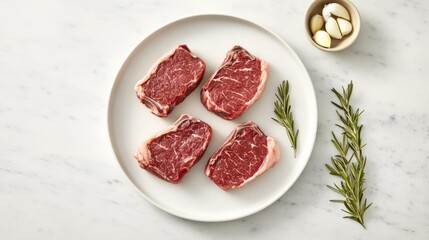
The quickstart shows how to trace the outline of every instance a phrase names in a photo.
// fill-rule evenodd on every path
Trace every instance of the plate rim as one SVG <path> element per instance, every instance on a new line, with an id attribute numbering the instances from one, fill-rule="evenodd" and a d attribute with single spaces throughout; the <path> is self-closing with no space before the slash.
<path id="1" fill-rule="evenodd" d="M 203 222 L 222 222 L 240 219 L 254 214 L 266 208 L 282 197 L 296 182 L 301 175 L 308 163 L 313 151 L 317 134 L 318 126 L 318 109 L 317 100 L 313 83 L 307 69 L 300 58 L 289 44 L 276 33 L 264 26 L 253 22 L 244 18 L 226 14 L 197 14 L 178 18 L 167 23 L 146 35 L 143 38 L 128 55 L 126 59 L 122 64 L 111 85 L 105 112 L 107 119 L 105 123 L 107 126 L 107 132 L 109 137 L 110 149 L 115 157 L 117 163 L 134 189 L 149 202 L 160 209 L 174 216 L 194 221 Z M 311 141 L 311 149 L 304 158 L 305 162 L 292 179 L 287 187 L 268 201 L 257 208 L 239 215 L 231 217 L 217 218 L 211 218 L 211 219 L 192 216 L 177 211 L 170 207 L 162 205 L 145 194 L 138 188 L 134 180 L 131 179 L 128 173 L 122 164 L 119 159 L 117 147 L 114 145 L 112 133 L 113 130 L 111 117 L 112 113 L 112 100 L 114 96 L 114 91 L 119 82 L 119 77 L 123 75 L 126 67 L 139 49 L 145 44 L 146 40 L 174 24 L 184 21 L 200 18 L 209 18 L 207 17 L 223 18 L 230 19 L 248 24 L 260 29 L 270 34 L 283 44 L 292 54 L 292 56 L 305 71 L 304 72 L 305 77 L 307 78 L 312 90 L 310 94 L 312 95 L 313 103 L 316 109 L 313 127 L 314 131 Z"/>

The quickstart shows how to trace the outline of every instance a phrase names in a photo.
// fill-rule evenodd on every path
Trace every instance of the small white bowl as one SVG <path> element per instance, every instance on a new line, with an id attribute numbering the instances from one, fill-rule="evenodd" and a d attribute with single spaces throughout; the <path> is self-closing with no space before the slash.
<path id="1" fill-rule="evenodd" d="M 350 46 L 356 39 L 360 31 L 361 23 L 359 11 L 357 9 L 349 0 L 314 0 L 307 10 L 305 16 L 305 25 L 306 33 L 307 37 L 312 44 L 317 48 L 326 51 L 332 52 L 336 51 L 340 51 Z M 313 15 L 318 14 L 322 15 L 322 10 L 325 5 L 330 3 L 337 3 L 345 7 L 348 11 L 350 15 L 353 28 L 352 32 L 348 35 L 344 36 L 341 40 L 336 40 L 338 39 L 331 38 L 331 48 L 326 48 L 319 45 L 312 39 L 313 35 L 310 29 L 310 20 Z"/>

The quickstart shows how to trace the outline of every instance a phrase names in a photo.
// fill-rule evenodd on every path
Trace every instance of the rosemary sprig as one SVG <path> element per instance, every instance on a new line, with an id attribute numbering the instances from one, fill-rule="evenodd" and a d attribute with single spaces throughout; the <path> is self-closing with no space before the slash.
<path id="1" fill-rule="evenodd" d="M 288 81 L 283 81 L 278 87 L 278 91 L 276 95 L 277 99 L 274 104 L 274 112 L 277 118 L 271 118 L 286 129 L 287 135 L 294 151 L 294 156 L 296 159 L 297 142 L 299 130 L 295 130 L 293 115 L 291 109 L 289 91 L 289 85 Z"/>
<path id="2" fill-rule="evenodd" d="M 353 82 L 349 83 L 346 89 L 342 86 L 342 94 L 333 87 L 332 91 L 338 99 L 338 103 L 331 101 L 338 109 L 336 112 L 342 124 L 336 124 L 342 131 L 342 138 L 338 138 L 332 131 L 332 142 L 338 152 L 339 153 L 331 157 L 331 165 L 325 164 L 329 170 L 331 175 L 337 176 L 342 179 L 340 185 L 335 184 L 327 187 L 344 197 L 344 200 L 331 200 L 331 202 L 343 203 L 346 209 L 341 210 L 349 215 L 343 217 L 358 221 L 365 229 L 364 218 L 364 213 L 373 203 L 367 204 L 367 199 L 362 196 L 366 188 L 364 186 L 364 171 L 367 159 L 363 154 L 362 149 L 366 146 L 362 142 L 361 134 L 363 125 L 359 123 L 359 118 L 363 112 L 358 109 L 354 110 L 350 103 L 350 99 L 352 95 L 353 87 Z M 352 152 L 349 154 L 349 149 Z"/>

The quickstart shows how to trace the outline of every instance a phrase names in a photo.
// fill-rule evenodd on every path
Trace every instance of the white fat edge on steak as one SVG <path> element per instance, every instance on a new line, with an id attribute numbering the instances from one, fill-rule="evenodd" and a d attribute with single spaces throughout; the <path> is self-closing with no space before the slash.
<path id="1" fill-rule="evenodd" d="M 152 65 L 149 69 L 148 73 L 135 84 L 134 89 L 138 97 L 147 101 L 150 103 L 151 107 L 149 107 L 152 112 L 157 115 L 166 115 L 170 107 L 166 105 L 163 105 L 148 97 L 144 94 L 144 87 L 141 85 L 150 79 L 150 76 L 156 72 L 160 63 L 161 63 L 173 55 L 179 49 L 184 47 L 181 46 L 185 45 L 184 46 L 189 49 L 186 44 L 181 44 L 171 50 L 167 53 L 165 54 Z M 200 59 L 195 55 L 190 51 L 191 50 L 183 49 L 186 51 L 190 54 L 192 58 L 196 59 Z M 196 76 L 194 76 L 194 82 L 198 80 Z M 162 111 L 157 110 L 162 108 Z"/>
<path id="2" fill-rule="evenodd" d="M 148 106 L 152 113 L 153 112 L 155 115 L 160 116 L 166 116 L 170 107 L 171 106 L 165 105 L 163 105 L 149 97 L 145 96 L 144 97 L 144 93 L 141 97 L 140 95 L 139 98 L 146 101 L 146 104 L 147 102 L 149 106 Z"/>
<path id="3" fill-rule="evenodd" d="M 141 144 L 140 145 L 137 151 L 134 155 L 135 159 L 141 164 L 145 166 L 151 165 L 150 164 L 152 159 L 151 154 L 149 150 L 149 146 L 152 141 L 157 138 L 167 133 L 173 132 L 177 131 L 178 128 L 184 121 L 196 119 L 199 123 L 201 120 L 195 118 L 187 114 L 182 114 L 177 121 L 172 124 L 172 125 L 161 131 L 152 136 Z"/>

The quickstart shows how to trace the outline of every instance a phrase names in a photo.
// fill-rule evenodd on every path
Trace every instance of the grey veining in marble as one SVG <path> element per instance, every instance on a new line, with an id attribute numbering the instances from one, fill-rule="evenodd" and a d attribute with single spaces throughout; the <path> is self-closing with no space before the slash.
<path id="1" fill-rule="evenodd" d="M 251 0 L 185 1 L 148 0 L 140 1 L 56 1 L 52 0 L 34 1 L 2 1 L 0 7 L 0 239 L 7 239 L 280 239 L 345 239 L 397 239 L 429 239 L 429 106 L 429 47 L 429 2 L 421 0 L 368 1 L 354 0 L 355 4 L 360 11 L 363 23 L 359 38 L 351 48 L 339 53 L 325 53 L 311 46 L 304 34 L 303 19 L 305 10 L 311 1 L 255 1 Z M 306 65 L 314 84 L 319 108 L 319 127 L 314 151 L 304 172 L 292 188 L 280 199 L 265 210 L 240 220 L 221 223 L 201 223 L 179 219 L 158 209 L 145 200 L 135 191 L 119 168 L 110 149 L 105 122 L 107 99 L 111 85 L 120 66 L 134 47 L 146 36 L 164 24 L 186 16 L 205 13 L 227 14 L 245 18 L 267 27 L 277 33 L 293 47 Z M 363 229 L 354 222 L 342 219 L 341 207 L 327 201 L 337 196 L 324 186 L 337 180 L 330 176 L 324 166 L 334 150 L 329 141 L 336 122 L 330 88 L 347 84 L 353 79 L 356 87 L 353 102 L 366 110 L 361 119 L 365 125 L 364 138 L 368 145 L 365 150 L 368 157 L 367 170 L 367 198 L 375 204 L 366 214 L 367 230 Z"/>

